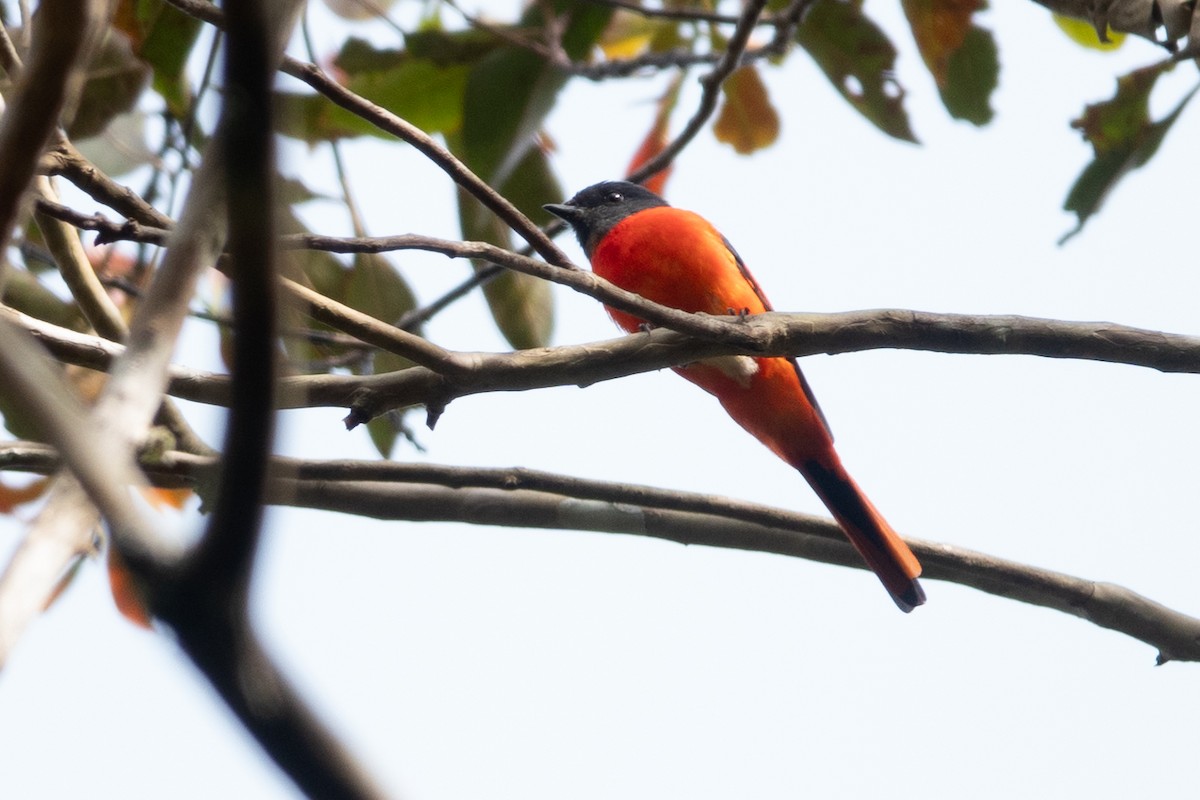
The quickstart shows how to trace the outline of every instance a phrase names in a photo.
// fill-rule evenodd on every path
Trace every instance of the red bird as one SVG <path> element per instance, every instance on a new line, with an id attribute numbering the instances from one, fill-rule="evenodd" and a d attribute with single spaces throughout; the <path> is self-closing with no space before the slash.
<path id="1" fill-rule="evenodd" d="M 655 193 L 630 182 L 614 181 L 589 186 L 564 204 L 550 204 L 543 207 L 572 226 L 596 274 L 618 286 L 667 307 L 711 314 L 760 313 L 772 310 L 763 292 L 729 242 L 703 216 L 670 206 Z M 926 601 L 917 577 L 922 573 L 919 561 L 846 472 L 833 446 L 832 434 L 794 358 L 732 356 L 708 359 L 674 370 L 716 397 L 735 421 L 803 475 L 831 512 L 851 542 L 905 613 Z M 645 322 L 627 313 L 607 308 L 614 321 L 629 333 L 640 329 Z"/>

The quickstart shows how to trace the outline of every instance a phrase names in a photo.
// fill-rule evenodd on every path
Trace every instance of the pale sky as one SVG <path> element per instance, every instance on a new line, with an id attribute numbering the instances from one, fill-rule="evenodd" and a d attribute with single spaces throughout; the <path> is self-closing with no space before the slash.
<path id="1" fill-rule="evenodd" d="M 392 793 L 416 800 L 598 800 L 856 798 L 897 791 L 924 799 L 1184 795 L 1194 791 L 1200 701 L 1193 664 L 1155 666 L 1153 648 L 1080 619 L 929 580 L 927 606 L 903 616 L 869 573 L 785 558 L 602 534 L 379 522 L 284 509 L 271 512 L 253 602 L 262 635 L 287 672 Z M 679 161 L 666 198 L 709 216 L 735 245 L 779 311 L 831 311 L 886 307 L 1111 321 L 1183 333 L 1196 331 L 1195 209 L 1175 192 L 1196 172 L 1200 109 L 1189 107 L 1152 164 L 1129 177 L 1079 237 L 1060 249 L 1054 242 L 1074 224 L 1060 204 L 1091 151 L 1067 125 L 1085 103 L 1110 98 L 1118 74 L 1162 57 L 1150 44 L 1132 41 L 1114 56 L 1081 51 L 1032 3 L 1007 3 L 983 16 L 1002 48 L 996 122 L 982 131 L 949 120 L 893 6 L 867 4 L 901 47 L 899 72 L 921 148 L 888 140 L 843 103 L 803 52 L 764 73 L 785 126 L 775 147 L 745 159 L 703 134 Z M 802 360 L 849 470 L 900 532 L 1125 586 L 1186 613 L 1200 613 L 1200 535 L 1195 486 L 1200 470 L 1200 384 L 1195 377 L 1099 363 L 882 351 Z M 294 797 L 292 786 L 260 754 L 167 638 L 131 628 L 114 613 L 101 570 L 93 564 L 25 639 L 0 680 L 0 784 L 9 798 Z M 398 448 L 397 459 L 529 468 L 720 495 L 823 514 L 803 480 L 730 421 L 712 399 L 667 371 L 588 387 L 470 397 L 451 404 L 435 432 L 419 431 L 425 455 Z M 565 193 L 619 174 L 648 126 L 663 79 L 600 84 L 572 81 L 548 124 Z M 456 234 L 450 184 L 410 149 L 373 142 L 349 149 L 349 170 L 373 233 Z M 311 457 L 372 457 L 365 433 L 344 433 L 338 408 L 282 414 L 280 452 Z M 505 350 L 476 296 L 437 318 L 427 333 L 441 344 L 468 350 Z M 557 344 L 585 342 L 618 335 L 595 301 L 558 288 Z M 403 253 L 394 259 L 425 301 L 462 279 L 468 267 L 436 256 Z M 325 151 L 287 147 L 288 169 L 334 194 Z M 1158 116 L 1197 80 L 1192 66 L 1164 78 Z M 306 209 L 323 233 L 349 232 L 343 213 L 331 203 Z M 216 369 L 199 324 L 180 361 Z M 214 440 L 220 416 L 201 408 L 196 417 Z M 2 523 L 0 549 L 14 546 L 21 528 Z M 314 26 L 329 49 L 337 40 L 329 25 Z"/>

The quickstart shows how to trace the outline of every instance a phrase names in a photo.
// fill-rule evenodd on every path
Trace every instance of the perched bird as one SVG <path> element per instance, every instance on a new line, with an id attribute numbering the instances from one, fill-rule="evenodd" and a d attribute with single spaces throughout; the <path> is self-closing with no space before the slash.
<path id="1" fill-rule="evenodd" d="M 707 220 L 692 212 L 671 207 L 658 195 L 632 182 L 612 181 L 589 186 L 563 204 L 548 204 L 543 208 L 567 222 L 574 230 L 596 274 L 622 288 L 657 303 L 686 311 L 713 314 L 756 314 L 772 310 L 762 290 L 728 240 Z M 917 578 L 922 570 L 917 559 L 848 474 L 834 448 L 832 435 L 812 393 L 794 358 L 732 356 L 712 358 L 675 369 L 677 373 L 715 396 L 732 418 L 803 476 L 835 517 L 845 534 L 905 613 L 926 601 Z M 646 323 L 631 314 L 607 308 L 615 323 L 631 333 Z"/>

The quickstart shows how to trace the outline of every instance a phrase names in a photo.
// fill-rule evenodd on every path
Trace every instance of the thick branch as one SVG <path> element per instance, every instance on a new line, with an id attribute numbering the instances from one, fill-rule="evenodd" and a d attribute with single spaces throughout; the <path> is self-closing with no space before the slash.
<path id="1" fill-rule="evenodd" d="M 317 481 L 287 488 L 298 505 L 386 519 L 463 522 L 490 525 L 580 530 L 648 536 L 684 543 L 768 552 L 864 569 L 861 558 L 843 538 L 834 522 L 795 514 L 787 527 L 773 527 L 712 515 L 632 505 L 628 503 L 581 500 L 548 493 L 525 490 L 471 489 L 363 482 L 333 483 Z M 925 578 L 951 581 L 994 594 L 1068 613 L 1140 640 L 1158 649 L 1158 660 L 1200 661 L 1200 620 L 1181 614 L 1120 586 L 1086 580 L 1001 559 L 969 550 L 909 539 L 909 544 L 925 566 Z"/>
<path id="2" fill-rule="evenodd" d="M 180 644 L 263 748 L 306 794 L 315 797 L 361 798 L 383 796 L 344 747 L 313 714 L 267 656 L 254 634 L 249 615 L 249 589 L 259 537 L 268 458 L 274 431 L 276 292 L 273 186 L 274 170 L 271 79 L 293 23 L 295 4 L 243 1 L 229 5 L 229 25 L 225 53 L 226 98 L 212 156 L 204 165 L 220 170 L 211 178 L 225 189 L 214 205 L 227 222 L 230 258 L 233 264 L 232 303 L 235 327 L 231 404 L 215 507 L 200 541 L 167 582 L 156 585 L 151 606 L 177 633 Z M 214 239 L 223 237 L 224 227 L 215 224 Z"/>
<path id="3" fill-rule="evenodd" d="M 271 502 L 396 520 L 449 521 L 502 526 L 568 529 L 650 536 L 684 543 L 767 552 L 858 568 L 865 567 L 832 520 L 738 500 L 637 485 L 590 480 L 522 468 L 501 469 L 351 460 L 317 461 L 277 458 L 272 463 Z M 1159 660 L 1200 661 L 1200 620 L 1170 609 L 1122 587 L 1045 570 L 953 546 L 908 539 L 925 567 L 925 577 L 956 583 L 1007 598 L 1068 613 L 1148 643 L 1159 650 Z M 161 485 L 204 484 L 219 466 L 213 458 L 171 451 L 144 466 Z M 57 468 L 57 456 L 51 447 L 18 441 L 0 447 L 0 468 L 47 473 Z"/>
<path id="4" fill-rule="evenodd" d="M 93 0 L 55 0 L 41 3 L 36 16 L 31 57 L 28 65 L 22 70 L 10 103 L 0 121 L 0 224 L 0 253 L 6 247 L 23 196 L 32 178 L 41 153 L 58 123 L 63 108 L 82 80 L 80 69 L 102 14 L 102 6 Z"/>
<path id="5" fill-rule="evenodd" d="M 817 314 L 767 314 L 747 319 L 743 326 L 761 342 L 753 351 L 721 342 L 697 341 L 664 329 L 594 343 L 507 353 L 452 353 L 455 370 L 451 376 L 420 367 L 374 376 L 316 375 L 286 377 L 280 383 L 279 407 L 351 407 L 356 424 L 395 407 L 429 404 L 439 408 L 457 397 L 493 391 L 520 391 L 564 385 L 586 385 L 623 376 L 670 367 L 712 356 L 754 352 L 764 355 L 805 355 L 889 348 L 973 354 L 1017 354 L 1093 360 L 1153 368 L 1165 372 L 1200 373 L 1200 338 L 1106 323 L 1073 322 L 1013 316 L 971 316 L 895 310 Z M 55 326 L 0 307 L 0 316 L 15 320 L 62 360 L 102 371 L 124 348 L 120 345 Z M 209 404 L 229 404 L 227 377 L 176 366 L 171 368 L 170 394 Z"/>

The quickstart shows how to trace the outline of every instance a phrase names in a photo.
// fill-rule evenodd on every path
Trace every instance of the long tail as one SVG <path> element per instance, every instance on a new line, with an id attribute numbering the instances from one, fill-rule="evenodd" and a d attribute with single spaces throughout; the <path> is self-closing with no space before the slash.
<path id="1" fill-rule="evenodd" d="M 796 466 L 839 523 L 849 540 L 879 578 L 899 608 L 906 613 L 925 602 L 925 595 L 917 579 L 921 572 L 921 565 L 905 543 L 884 519 L 846 471 L 834 451 L 830 450 L 820 459 L 806 459 Z"/>

